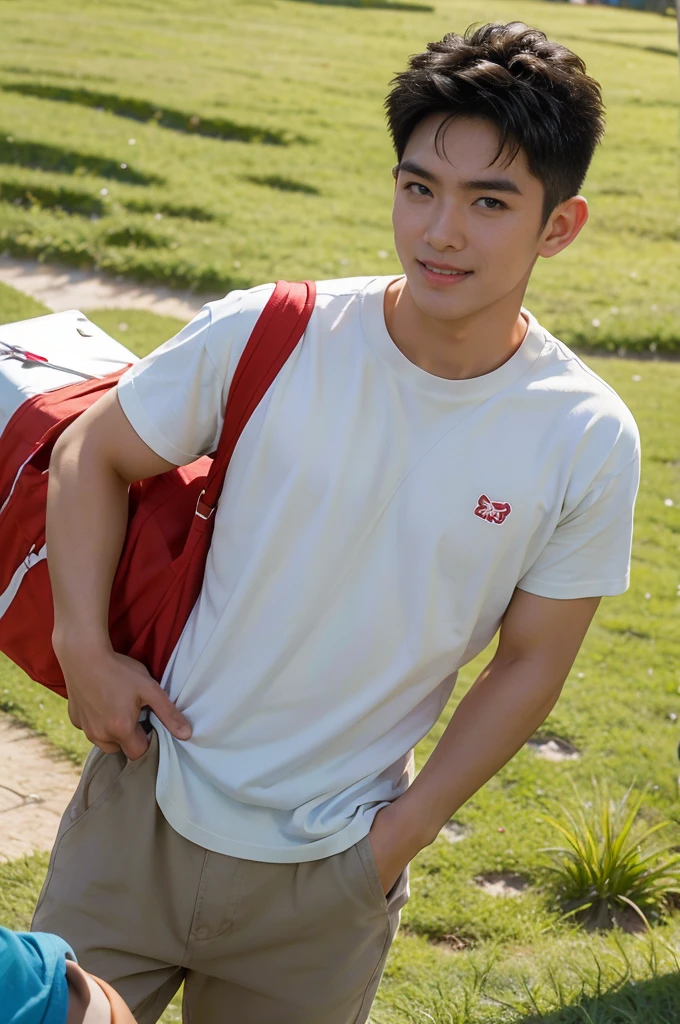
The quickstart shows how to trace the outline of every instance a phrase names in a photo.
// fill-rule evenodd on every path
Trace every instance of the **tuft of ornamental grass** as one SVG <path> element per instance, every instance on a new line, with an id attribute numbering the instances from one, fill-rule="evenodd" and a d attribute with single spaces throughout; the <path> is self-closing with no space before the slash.
<path id="1" fill-rule="evenodd" d="M 667 904 L 669 896 L 680 894 L 680 856 L 672 843 L 659 846 L 659 838 L 673 823 L 667 819 L 648 826 L 639 814 L 647 794 L 647 787 L 634 795 L 632 785 L 618 802 L 610 796 L 607 784 L 593 780 L 594 800 L 584 801 L 576 790 L 576 800 L 572 808 L 564 807 L 562 820 L 547 816 L 541 818 L 560 833 L 567 845 L 543 849 L 554 862 L 546 869 L 556 883 L 557 894 L 566 918 L 571 917 L 593 929 L 606 929 L 618 925 L 628 930 L 649 928 L 648 915 L 658 915 Z"/>

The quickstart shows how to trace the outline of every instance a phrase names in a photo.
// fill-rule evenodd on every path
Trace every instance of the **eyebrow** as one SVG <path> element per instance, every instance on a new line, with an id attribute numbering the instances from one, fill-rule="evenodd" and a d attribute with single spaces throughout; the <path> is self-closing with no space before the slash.
<path id="1" fill-rule="evenodd" d="M 440 184 L 440 180 L 437 175 L 423 167 L 416 162 L 408 159 L 398 163 L 395 169 L 397 173 L 402 172 L 413 174 L 435 184 Z"/>
<path id="2" fill-rule="evenodd" d="M 502 177 L 474 179 L 464 182 L 462 186 L 466 191 L 490 191 L 522 195 L 520 188 L 511 179 Z M 396 167 L 396 173 L 402 172 L 414 174 L 436 185 L 441 184 L 441 180 L 433 173 L 412 160 L 407 159 L 399 163 Z"/>
<path id="3" fill-rule="evenodd" d="M 488 179 L 478 179 L 465 182 L 463 186 L 466 190 L 475 191 L 492 191 L 522 195 L 521 191 L 515 182 L 506 178 L 490 178 Z"/>

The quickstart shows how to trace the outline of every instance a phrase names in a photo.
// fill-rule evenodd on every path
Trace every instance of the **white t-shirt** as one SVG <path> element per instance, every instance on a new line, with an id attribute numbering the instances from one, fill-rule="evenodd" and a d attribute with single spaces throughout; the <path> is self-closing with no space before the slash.
<path id="1" fill-rule="evenodd" d="M 203 588 L 162 682 L 194 727 L 191 741 L 175 741 L 156 718 L 161 754 L 156 798 L 169 823 L 184 837 L 211 850 L 246 859 L 275 862 L 307 862 L 338 853 L 365 836 L 378 809 L 408 786 L 412 747 L 431 729 L 449 698 L 459 669 L 491 641 L 516 587 L 540 596 L 563 599 L 620 594 L 628 585 L 633 506 L 638 484 L 639 440 L 633 417 L 613 390 L 531 317 L 524 343 L 504 365 L 485 376 L 463 380 L 440 379 L 412 364 L 393 343 L 384 320 L 384 293 L 391 276 L 322 282 L 306 335 L 250 420 L 236 448 L 219 505 Z M 179 465 L 216 449 L 229 384 L 252 328 L 273 289 L 269 284 L 210 303 L 173 339 L 129 370 L 118 387 L 121 405 L 136 432 L 160 456 Z"/>

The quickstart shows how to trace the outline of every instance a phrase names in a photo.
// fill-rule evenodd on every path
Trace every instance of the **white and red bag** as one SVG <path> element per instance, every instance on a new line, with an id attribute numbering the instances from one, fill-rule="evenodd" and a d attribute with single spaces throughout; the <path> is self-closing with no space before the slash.
<path id="1" fill-rule="evenodd" d="M 11 418 L 28 399 L 80 381 L 104 377 L 126 368 L 138 359 L 134 354 L 95 325 L 79 310 L 69 310 L 6 325 L 0 327 L 0 439 Z"/>
<path id="2" fill-rule="evenodd" d="M 0 327 L 0 650 L 36 681 L 67 697 L 65 682 L 52 648 L 53 608 L 45 540 L 45 521 L 49 460 L 54 443 L 70 423 L 113 386 L 135 357 L 76 310 Z M 112 590 L 109 625 L 113 648 L 144 663 L 154 678 L 160 679 L 201 589 L 213 525 L 213 515 L 231 456 L 246 423 L 303 335 L 316 302 L 313 282 L 291 284 L 280 280 L 256 324 L 240 360 L 229 391 L 222 434 L 215 454 L 131 486 L 128 531 Z"/>

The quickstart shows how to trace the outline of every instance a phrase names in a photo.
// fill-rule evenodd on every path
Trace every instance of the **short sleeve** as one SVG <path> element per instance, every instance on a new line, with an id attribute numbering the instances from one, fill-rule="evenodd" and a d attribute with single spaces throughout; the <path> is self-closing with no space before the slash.
<path id="1" fill-rule="evenodd" d="M 629 580 L 634 507 L 639 484 L 639 453 L 614 477 L 604 473 L 596 478 L 579 504 L 560 521 L 543 550 L 518 584 L 519 589 L 545 598 L 568 599 L 620 595 L 628 589 Z"/>
<path id="2" fill-rule="evenodd" d="M 222 429 L 227 394 L 240 357 L 256 322 L 273 289 L 273 284 L 246 291 L 234 291 L 223 299 L 205 305 L 193 320 L 169 341 L 130 368 L 117 384 L 118 399 L 125 415 L 140 438 L 159 456 L 176 465 L 185 465 L 216 449 Z"/>
<path id="3" fill-rule="evenodd" d="M 70 946 L 58 936 L 44 933 L 14 933 L 0 927 L 0 1002 L 3 1024 L 34 1024 L 39 1021 L 43 1024 L 64 1024 L 68 1011 L 68 986 L 66 976 L 66 959 L 76 959 Z"/>

